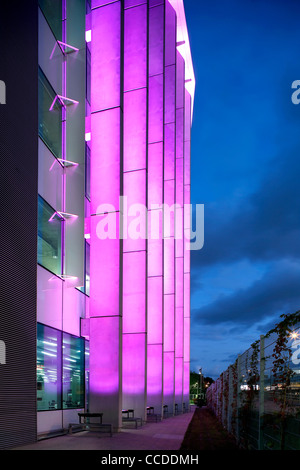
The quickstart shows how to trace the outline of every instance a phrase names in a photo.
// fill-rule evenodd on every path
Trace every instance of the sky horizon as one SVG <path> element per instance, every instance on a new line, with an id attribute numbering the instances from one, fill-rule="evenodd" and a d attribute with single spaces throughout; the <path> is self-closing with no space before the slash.
<path id="1" fill-rule="evenodd" d="M 297 187 L 300 164 L 300 107 L 292 103 L 292 83 L 300 78 L 300 37 L 299 26 L 300 4 L 293 0 L 216 0 L 210 3 L 199 0 L 184 0 L 185 10 L 196 80 L 196 87 L 192 137 L 192 165 L 191 188 L 193 204 L 204 204 L 205 217 L 204 230 L 204 247 L 199 251 L 191 251 L 191 370 L 197 372 L 201 366 L 204 375 L 215 379 L 263 334 L 265 334 L 280 321 L 280 315 L 292 313 L 300 309 L 299 279 L 300 231 L 299 222 L 300 204 Z"/>

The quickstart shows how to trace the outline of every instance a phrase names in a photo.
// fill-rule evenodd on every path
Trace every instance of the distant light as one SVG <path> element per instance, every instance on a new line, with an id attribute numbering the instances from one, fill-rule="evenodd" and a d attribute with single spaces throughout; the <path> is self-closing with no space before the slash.
<path id="1" fill-rule="evenodd" d="M 91 139 L 91 133 L 89 132 L 90 133 L 86 133 L 85 136 L 85 141 L 90 141 Z"/>
<path id="2" fill-rule="evenodd" d="M 91 42 L 91 30 L 89 30 L 85 32 L 86 43 L 87 42 Z"/>
<path id="3" fill-rule="evenodd" d="M 298 339 L 299 337 L 299 333 L 295 332 L 292 332 L 290 335 L 291 338 L 294 339 Z"/>

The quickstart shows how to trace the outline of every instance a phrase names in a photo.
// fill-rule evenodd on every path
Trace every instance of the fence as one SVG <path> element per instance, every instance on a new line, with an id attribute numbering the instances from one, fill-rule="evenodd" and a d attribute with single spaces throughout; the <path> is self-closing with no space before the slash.
<path id="1" fill-rule="evenodd" d="M 207 404 L 230 434 L 234 435 L 238 444 L 244 449 L 263 450 L 300 450 L 300 324 L 299 311 L 296 314 L 285 316 L 283 321 L 267 334 L 263 336 L 241 355 L 237 359 L 208 389 L 206 394 Z"/>

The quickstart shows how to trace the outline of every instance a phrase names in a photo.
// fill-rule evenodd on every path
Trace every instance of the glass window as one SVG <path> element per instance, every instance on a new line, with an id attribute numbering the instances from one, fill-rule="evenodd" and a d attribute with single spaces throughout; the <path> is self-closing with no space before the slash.
<path id="1" fill-rule="evenodd" d="M 51 151 L 57 158 L 61 158 L 62 144 L 62 110 L 60 104 L 55 104 L 50 112 L 50 108 L 56 96 L 56 94 L 41 69 L 39 67 L 39 72 L 38 76 L 39 80 L 38 93 L 38 109 L 39 131 L 39 135 Z"/>
<path id="2" fill-rule="evenodd" d="M 86 341 L 85 339 L 85 409 L 88 410 L 89 408 L 89 358 L 90 352 L 89 341 Z"/>
<path id="3" fill-rule="evenodd" d="M 88 242 L 86 240 L 85 243 L 85 283 L 84 290 L 85 294 L 89 296 L 90 294 L 90 246 Z"/>
<path id="4" fill-rule="evenodd" d="M 61 226 L 62 222 L 57 217 L 53 217 L 54 209 L 40 196 L 38 196 L 38 264 L 39 264 L 57 275 L 61 275 L 61 234 L 62 228 Z"/>
<path id="5" fill-rule="evenodd" d="M 85 195 L 90 201 L 90 165 L 91 153 L 90 148 L 86 143 L 85 146 Z"/>
<path id="6" fill-rule="evenodd" d="M 61 332 L 52 328 L 39 324 L 37 326 L 37 407 L 38 411 L 61 409 Z"/>
<path id="7" fill-rule="evenodd" d="M 90 105 L 91 101 L 91 53 L 88 45 L 86 45 L 86 98 Z"/>
<path id="8" fill-rule="evenodd" d="M 57 40 L 62 40 L 62 0 L 39 0 L 39 6 L 45 17 L 53 33 Z"/>
<path id="9" fill-rule="evenodd" d="M 69 335 L 70 334 L 63 333 L 63 409 L 72 408 L 84 408 L 85 405 L 84 400 L 85 393 L 84 356 L 85 350 L 84 339 Z"/>

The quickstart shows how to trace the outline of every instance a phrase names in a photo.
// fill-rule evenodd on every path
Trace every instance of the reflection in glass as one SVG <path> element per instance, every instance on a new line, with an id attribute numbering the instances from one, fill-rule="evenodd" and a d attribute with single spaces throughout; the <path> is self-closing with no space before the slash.
<path id="1" fill-rule="evenodd" d="M 57 40 L 62 40 L 62 0 L 39 0 L 39 5 L 51 29 Z"/>
<path id="2" fill-rule="evenodd" d="M 85 378 L 84 375 L 84 342 L 83 338 L 80 338 L 63 333 L 63 409 L 70 408 L 84 408 L 84 403 Z"/>
<path id="3" fill-rule="evenodd" d="M 39 135 L 51 151 L 57 158 L 61 158 L 62 144 L 62 110 L 60 105 L 55 105 L 51 111 L 49 110 L 56 96 L 56 94 L 41 69 L 39 67 L 39 72 L 38 76 L 39 80 L 38 93 L 38 109 L 39 131 Z"/>
<path id="4" fill-rule="evenodd" d="M 37 327 L 37 411 L 61 409 L 61 332 L 40 324 L 38 324 Z"/>
<path id="5" fill-rule="evenodd" d="M 42 266 L 54 273 L 60 275 L 61 273 L 61 226 L 62 222 L 57 218 L 52 216 L 55 212 L 53 208 L 40 196 L 38 196 L 38 263 Z"/>
<path id="6" fill-rule="evenodd" d="M 89 296 L 90 294 L 90 246 L 88 242 L 86 240 L 85 242 L 85 284 L 84 291 L 85 289 L 85 294 Z"/>

